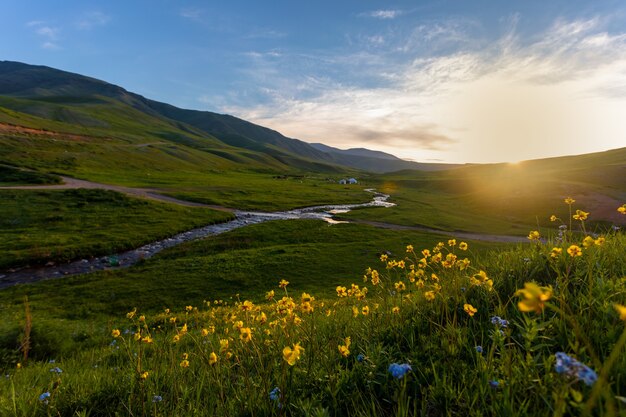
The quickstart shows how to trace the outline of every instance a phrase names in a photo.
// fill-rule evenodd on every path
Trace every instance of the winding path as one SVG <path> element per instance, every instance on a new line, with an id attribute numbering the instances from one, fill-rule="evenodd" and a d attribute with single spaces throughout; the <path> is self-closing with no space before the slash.
<path id="1" fill-rule="evenodd" d="M 134 196 L 188 206 L 211 208 L 235 213 L 235 219 L 227 222 L 205 226 L 180 233 L 172 237 L 156 241 L 138 248 L 109 256 L 78 260 L 64 264 L 52 264 L 47 266 L 16 268 L 0 273 L 0 289 L 19 284 L 32 283 L 37 281 L 93 272 L 128 267 L 153 256 L 163 250 L 186 242 L 222 233 L 249 225 L 274 220 L 305 219 L 317 219 L 326 221 L 332 224 L 349 222 L 335 220 L 334 215 L 348 212 L 352 209 L 362 207 L 392 207 L 396 204 L 388 202 L 389 195 L 379 193 L 372 189 L 365 190 L 375 194 L 371 202 L 358 204 L 315 206 L 279 212 L 264 212 L 242 211 L 229 208 L 185 201 L 158 194 L 155 189 L 125 187 L 80 180 L 63 176 L 64 184 L 50 185 L 0 187 L 0 189 L 21 189 L 25 190 L 86 188 L 111 190 Z M 354 220 L 353 223 L 366 224 L 371 226 L 396 230 L 413 230 L 452 236 L 465 239 L 499 242 L 524 242 L 524 237 L 480 234 L 461 232 L 449 232 L 421 226 L 407 226 L 378 222 Z"/>

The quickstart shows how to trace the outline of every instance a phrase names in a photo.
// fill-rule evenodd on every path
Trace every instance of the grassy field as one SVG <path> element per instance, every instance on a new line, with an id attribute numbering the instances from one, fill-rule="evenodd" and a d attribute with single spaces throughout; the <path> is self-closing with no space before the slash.
<path id="1" fill-rule="evenodd" d="M 133 198 L 112 191 L 79 189 L 75 190 L 41 191 L 11 190 L 0 190 L 0 270 L 15 266 L 30 264 L 42 264 L 49 261 L 60 262 L 83 257 L 109 254 L 128 249 L 199 226 L 222 221 L 232 218 L 231 214 L 203 208 L 191 208 Z"/>
<path id="2" fill-rule="evenodd" d="M 9 186 L 35 184 L 39 185 L 50 184 L 58 184 L 61 182 L 61 178 L 55 175 L 46 174 L 35 172 L 25 171 L 10 167 L 0 165 L 0 186 Z"/>
<path id="3" fill-rule="evenodd" d="M 395 233 L 354 225 L 328 226 L 314 220 L 264 223 L 176 248 L 129 270 L 66 279 L 10 289 L 0 294 L 4 320 L 2 331 L 7 378 L 0 380 L 0 411 L 10 415 L 112 415 L 116 413 L 139 415 L 470 415 L 582 415 L 592 410 L 594 415 L 621 415 L 626 409 L 621 399 L 626 393 L 626 358 L 623 354 L 625 314 L 613 306 L 626 304 L 625 235 L 612 233 L 583 245 L 578 236 L 555 242 L 556 226 L 552 230 L 550 240 L 489 251 L 470 242 L 467 252 L 458 242 L 412 233 Z M 14 346 L 30 334 L 30 360 L 26 363 Z M 22 296 L 29 295 L 30 312 L 25 316 Z M 337 285 L 346 286 L 347 297 L 338 297 Z M 380 253 L 390 249 L 390 257 L 381 263 Z M 264 300 L 269 290 L 276 291 L 272 301 Z M 282 278 L 291 282 L 282 289 L 277 284 Z M 32 329 L 26 324 L 25 317 L 31 317 Z M 367 266 L 378 271 L 365 274 Z"/>

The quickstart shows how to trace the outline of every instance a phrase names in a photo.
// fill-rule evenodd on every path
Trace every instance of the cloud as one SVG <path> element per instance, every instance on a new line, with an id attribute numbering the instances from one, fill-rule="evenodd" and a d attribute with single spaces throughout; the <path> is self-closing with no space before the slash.
<path id="1" fill-rule="evenodd" d="M 361 16 L 370 17 L 380 19 L 394 19 L 399 16 L 403 14 L 403 11 L 399 10 L 376 10 L 374 11 L 366 12 L 361 14 Z"/>
<path id="2" fill-rule="evenodd" d="M 37 36 L 42 39 L 41 48 L 48 50 L 57 50 L 61 48 L 58 42 L 60 30 L 58 27 L 49 26 L 45 22 L 41 21 L 31 21 L 26 23 L 26 26 L 32 29 Z"/>
<path id="3" fill-rule="evenodd" d="M 626 125 L 626 33 L 606 31 L 604 19 L 559 20 L 531 38 L 521 36 L 516 26 L 521 23 L 518 15 L 502 21 L 502 35 L 487 45 L 482 39 L 469 36 L 471 25 L 456 21 L 430 23 L 411 32 L 426 42 L 435 42 L 443 38 L 452 48 L 436 53 L 414 45 L 406 47 L 408 40 L 388 37 L 384 41 L 390 45 L 373 51 L 360 44 L 361 50 L 340 51 L 333 54 L 301 55 L 282 51 L 280 56 L 255 55 L 246 76 L 258 86 L 259 104 L 251 106 L 246 99 L 229 98 L 229 105 L 222 106 L 221 110 L 278 130 L 289 136 L 342 148 L 366 146 L 416 160 L 440 159 L 450 162 L 486 162 L 509 161 L 567 154 L 590 152 L 624 146 L 623 133 Z"/>
<path id="4" fill-rule="evenodd" d="M 199 20 L 203 14 L 203 10 L 198 8 L 184 8 L 180 10 L 179 15 L 184 18 L 192 20 Z"/>
<path id="5" fill-rule="evenodd" d="M 94 11 L 83 14 L 80 18 L 76 23 L 77 28 L 81 30 L 90 30 L 94 28 L 107 25 L 110 20 L 110 16 L 98 11 Z"/>

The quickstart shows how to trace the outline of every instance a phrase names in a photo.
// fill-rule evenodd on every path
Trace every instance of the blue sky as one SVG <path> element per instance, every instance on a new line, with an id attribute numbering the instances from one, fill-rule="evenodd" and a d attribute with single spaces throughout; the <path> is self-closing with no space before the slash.
<path id="1" fill-rule="evenodd" d="M 0 59 L 45 65 L 99 78 L 150 98 L 183 107 L 233 114 L 275 129 L 291 137 L 344 148 L 361 146 L 387 151 L 405 158 L 423 161 L 469 162 L 515 161 L 525 159 L 588 152 L 626 146 L 626 28 L 626 3 L 619 1 L 313 1 L 132 1 L 99 2 L 81 1 L 29 1 L 6 3 L 0 18 Z"/>

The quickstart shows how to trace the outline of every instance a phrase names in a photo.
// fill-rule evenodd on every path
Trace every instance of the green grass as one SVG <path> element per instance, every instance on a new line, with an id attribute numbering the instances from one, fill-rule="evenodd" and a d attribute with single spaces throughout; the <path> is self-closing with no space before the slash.
<path id="1" fill-rule="evenodd" d="M 620 398 L 626 394 L 625 325 L 612 304 L 626 304 L 626 236 L 609 234 L 603 244 L 584 249 L 581 257 L 570 257 L 565 249 L 580 241 L 533 243 L 491 251 L 465 252 L 446 244 L 441 248 L 444 257 L 450 252 L 471 258 L 469 269 L 446 268 L 429 257 L 421 286 L 412 283 L 409 265 L 417 265 L 422 247 L 432 249 L 437 236 L 378 234 L 374 229 L 352 225 L 349 235 L 378 240 L 372 248 L 355 240 L 351 252 L 356 259 L 365 251 L 363 260 L 331 280 L 324 275 L 339 266 L 338 251 L 346 232 L 335 226 L 319 231 L 319 222 L 270 222 L 167 251 L 161 261 L 192 260 L 231 254 L 248 271 L 254 290 L 239 297 L 261 300 L 266 291 L 274 288 L 276 301 L 287 294 L 276 285 L 280 277 L 291 281 L 286 291 L 296 305 L 286 313 L 277 312 L 275 301 L 260 303 L 247 312 L 217 290 L 205 294 L 205 303 L 183 286 L 162 289 L 167 298 L 157 301 L 128 290 L 132 279 L 115 281 L 114 274 L 99 274 L 110 294 L 117 292 L 139 310 L 129 319 L 119 304 L 106 325 L 92 319 L 80 321 L 55 317 L 53 306 L 66 310 L 64 303 L 76 303 L 81 283 L 79 279 L 58 280 L 60 297 L 50 299 L 50 282 L 2 292 L 4 340 L 24 338 L 24 307 L 16 299 L 30 292 L 33 324 L 31 360 L 21 369 L 15 369 L 16 356 L 5 349 L 8 377 L 0 381 L 0 412 L 9 415 L 186 415 L 324 415 L 395 416 L 422 415 L 512 416 L 583 415 L 586 408 L 601 416 L 623 415 L 626 409 Z M 518 310 L 516 291 L 529 281 L 551 287 L 551 296 L 535 314 Z M 555 352 L 564 352 L 597 372 L 598 378 L 591 386 L 555 369 Z M 283 240 L 293 263 L 263 263 L 264 249 L 279 248 Z M 351 297 L 338 299 L 333 288 L 352 282 L 370 289 L 363 299 L 356 290 Z M 396 266 L 387 270 L 377 257 L 382 247 L 395 252 L 389 259 L 406 259 L 406 270 Z M 145 279 L 136 284 L 148 292 L 160 258 L 146 262 Z M 397 380 L 388 370 L 390 363 L 409 363 L 413 370 Z M 381 283 L 362 282 L 363 269 L 370 266 L 380 271 Z M 308 262 L 287 249 L 292 245 L 304 245 L 316 262 Z M 290 365 L 283 349 L 298 343 L 305 349 Z M 493 290 L 471 279 L 481 269 L 493 280 Z M 306 313 L 300 295 L 304 290 L 314 296 L 313 314 Z M 135 342 L 125 328 L 151 338 L 152 343 Z M 237 327 L 252 328 L 252 341 L 242 341 Z M 494 325 L 491 318 L 496 315 L 508 321 L 506 328 Z M 408 288 L 400 294 L 389 292 L 401 281 Z M 549 254 L 555 244 L 564 249 L 556 259 Z M 255 272 L 276 275 L 257 283 Z M 414 243 L 416 255 L 403 251 L 407 242 Z M 472 318 L 464 311 L 469 303 L 478 310 Z M 256 250 L 254 262 L 246 261 L 245 251 Z M 275 386 L 281 390 L 276 401 L 268 397 Z M 91 305 L 95 293 L 86 293 L 83 304 Z M 167 300 L 172 311 L 165 314 L 159 306 Z M 47 405 L 37 399 L 44 392 L 50 393 Z M 216 365 L 208 363 L 211 351 L 219 357 Z M 205 264 L 214 269 L 228 260 L 222 257 L 219 262 Z M 198 276 L 191 284 L 207 290 Z M 436 272 L 441 288 L 437 290 L 431 274 Z M 123 332 L 111 345 L 113 329 Z M 238 268 L 228 267 L 222 272 L 225 278 Z M 219 297 L 228 301 L 228 306 L 211 302 Z M 220 349 L 220 339 L 230 340 L 228 348 Z M 432 302 L 425 297 L 426 291 L 436 291 Z M 344 357 L 339 350 L 342 345 L 350 350 Z M 233 291 L 240 285 L 231 282 L 226 285 Z M 137 277 L 137 267 L 125 278 Z M 59 338 L 71 330 L 72 337 Z M 58 366 L 62 374 L 49 371 Z M 152 402 L 157 394 L 163 401 Z M 292 274 L 282 275 L 290 266 Z M 211 280 L 207 269 L 204 280 Z"/>
<path id="2" fill-rule="evenodd" d="M 27 171 L 0 165 L 0 186 L 28 185 L 33 184 L 41 185 L 46 184 L 58 184 L 61 182 L 61 178 L 55 175 L 46 174 L 37 172 Z"/>
<path id="3" fill-rule="evenodd" d="M 192 208 L 128 197 L 112 191 L 79 189 L 51 191 L 0 190 L 0 269 L 29 264 L 40 264 L 49 261 L 60 262 L 83 257 L 109 254 L 128 249 L 199 226 L 222 221 L 232 218 L 232 214 L 201 208 Z"/>

